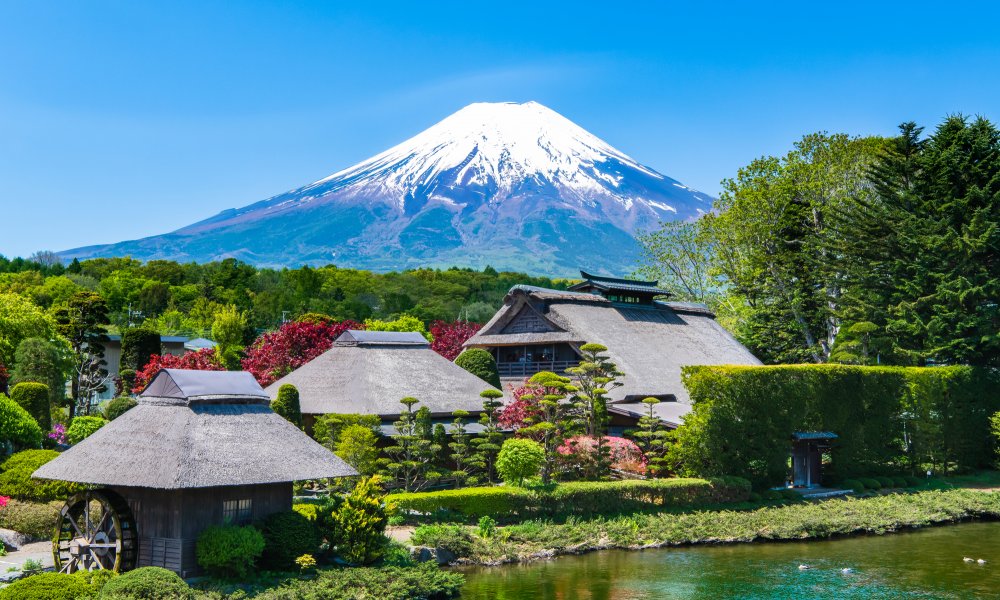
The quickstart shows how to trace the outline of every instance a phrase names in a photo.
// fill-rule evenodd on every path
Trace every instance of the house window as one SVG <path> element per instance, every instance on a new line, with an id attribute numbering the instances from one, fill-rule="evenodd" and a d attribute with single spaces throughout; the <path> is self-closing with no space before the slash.
<path id="1" fill-rule="evenodd" d="M 252 519 L 252 499 L 240 499 L 238 500 L 227 500 L 223 502 L 223 521 L 228 524 L 243 525 L 250 523 Z"/>

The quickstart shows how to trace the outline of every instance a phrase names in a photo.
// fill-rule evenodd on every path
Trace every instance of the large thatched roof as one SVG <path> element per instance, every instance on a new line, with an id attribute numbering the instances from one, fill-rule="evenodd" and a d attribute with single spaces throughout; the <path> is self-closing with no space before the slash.
<path id="1" fill-rule="evenodd" d="M 587 342 L 605 345 L 611 358 L 625 374 L 624 386 L 612 390 L 610 395 L 615 401 L 638 400 L 647 396 L 674 396 L 678 402 L 689 403 L 689 397 L 681 381 L 681 367 L 689 365 L 760 364 L 759 360 L 714 320 L 714 315 L 704 306 L 690 303 L 654 302 L 649 305 L 618 305 L 596 294 L 515 286 L 506 297 L 504 306 L 478 333 L 466 342 L 465 347 L 492 347 L 510 345 L 548 344 L 564 341 L 574 346 Z M 659 409 L 670 419 L 677 419 L 687 408 L 663 403 Z M 531 327 L 517 326 L 526 317 L 531 319 Z"/>
<path id="2" fill-rule="evenodd" d="M 399 400 L 408 396 L 416 398 L 436 416 L 446 416 L 457 410 L 477 412 L 482 410 L 482 400 L 478 394 L 493 387 L 430 349 L 429 343 L 419 334 L 407 333 L 347 331 L 337 339 L 331 349 L 267 387 L 266 391 L 273 399 L 283 384 L 292 384 L 298 389 L 302 414 L 350 413 L 379 415 L 390 419 L 405 409 Z"/>
<path id="3" fill-rule="evenodd" d="M 354 469 L 269 408 L 269 397 L 249 373 L 197 371 L 166 369 L 158 373 L 139 397 L 139 404 L 36 471 L 34 477 L 101 485 L 173 489 L 273 483 L 355 475 Z"/>

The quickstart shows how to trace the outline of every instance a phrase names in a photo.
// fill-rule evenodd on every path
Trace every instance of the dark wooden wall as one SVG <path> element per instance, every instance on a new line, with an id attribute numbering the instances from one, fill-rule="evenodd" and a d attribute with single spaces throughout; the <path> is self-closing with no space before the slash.
<path id="1" fill-rule="evenodd" d="M 135 516 L 139 541 L 139 566 L 159 566 L 175 571 L 185 578 L 199 573 L 195 556 L 195 545 L 199 534 L 210 526 L 223 524 L 223 503 L 228 500 L 251 499 L 252 503 L 252 522 L 277 512 L 290 510 L 292 505 L 292 486 L 290 482 L 247 486 L 231 486 L 177 490 L 161 490 L 146 488 L 116 488 L 115 490 L 126 499 Z"/>

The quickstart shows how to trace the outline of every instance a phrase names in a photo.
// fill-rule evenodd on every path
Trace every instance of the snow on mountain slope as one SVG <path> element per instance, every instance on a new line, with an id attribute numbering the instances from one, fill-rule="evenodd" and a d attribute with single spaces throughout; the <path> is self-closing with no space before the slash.
<path id="1" fill-rule="evenodd" d="M 329 264 L 386 270 L 422 265 L 514 267 L 552 273 L 569 273 L 581 265 L 620 273 L 633 268 L 636 251 L 633 235 L 664 220 L 693 218 L 708 210 L 712 199 L 644 166 L 552 110 L 534 102 L 520 103 L 480 103 L 469 105 L 417 135 L 369 159 L 306 186 L 239 209 L 230 210 L 163 236 L 69 251 L 65 255 L 79 257 L 129 253 L 138 258 L 170 258 L 201 261 L 233 256 L 262 265 Z M 586 256 L 595 242 L 602 245 L 601 257 L 590 260 Z"/>

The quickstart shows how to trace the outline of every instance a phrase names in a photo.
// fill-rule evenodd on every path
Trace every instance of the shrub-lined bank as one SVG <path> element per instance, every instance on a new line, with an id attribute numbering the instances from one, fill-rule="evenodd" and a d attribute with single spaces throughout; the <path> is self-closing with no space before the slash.
<path id="1" fill-rule="evenodd" d="M 747 501 L 750 493 L 750 482 L 736 477 L 722 477 L 713 479 L 661 479 L 596 482 L 572 482 L 542 487 L 523 488 L 514 486 L 469 488 L 431 492 L 394 494 L 387 498 L 399 511 L 411 517 L 420 518 L 430 517 L 439 520 L 465 520 L 484 517 L 490 517 L 502 522 L 537 517 L 591 516 L 603 514 L 620 514 L 698 505 Z"/>
<path id="2" fill-rule="evenodd" d="M 638 549 L 689 544 L 797 540 L 866 533 L 879 534 L 977 518 L 1000 518 L 1000 494 L 967 490 L 951 490 L 880 496 L 862 499 L 846 498 L 745 511 L 704 511 L 680 514 L 637 515 L 587 520 L 569 519 L 564 524 L 537 520 L 500 528 L 490 536 L 481 536 L 475 528 L 457 525 L 424 525 L 415 531 L 411 540 L 413 544 L 439 548 L 455 555 L 459 564 L 497 564 L 605 549 Z"/>

